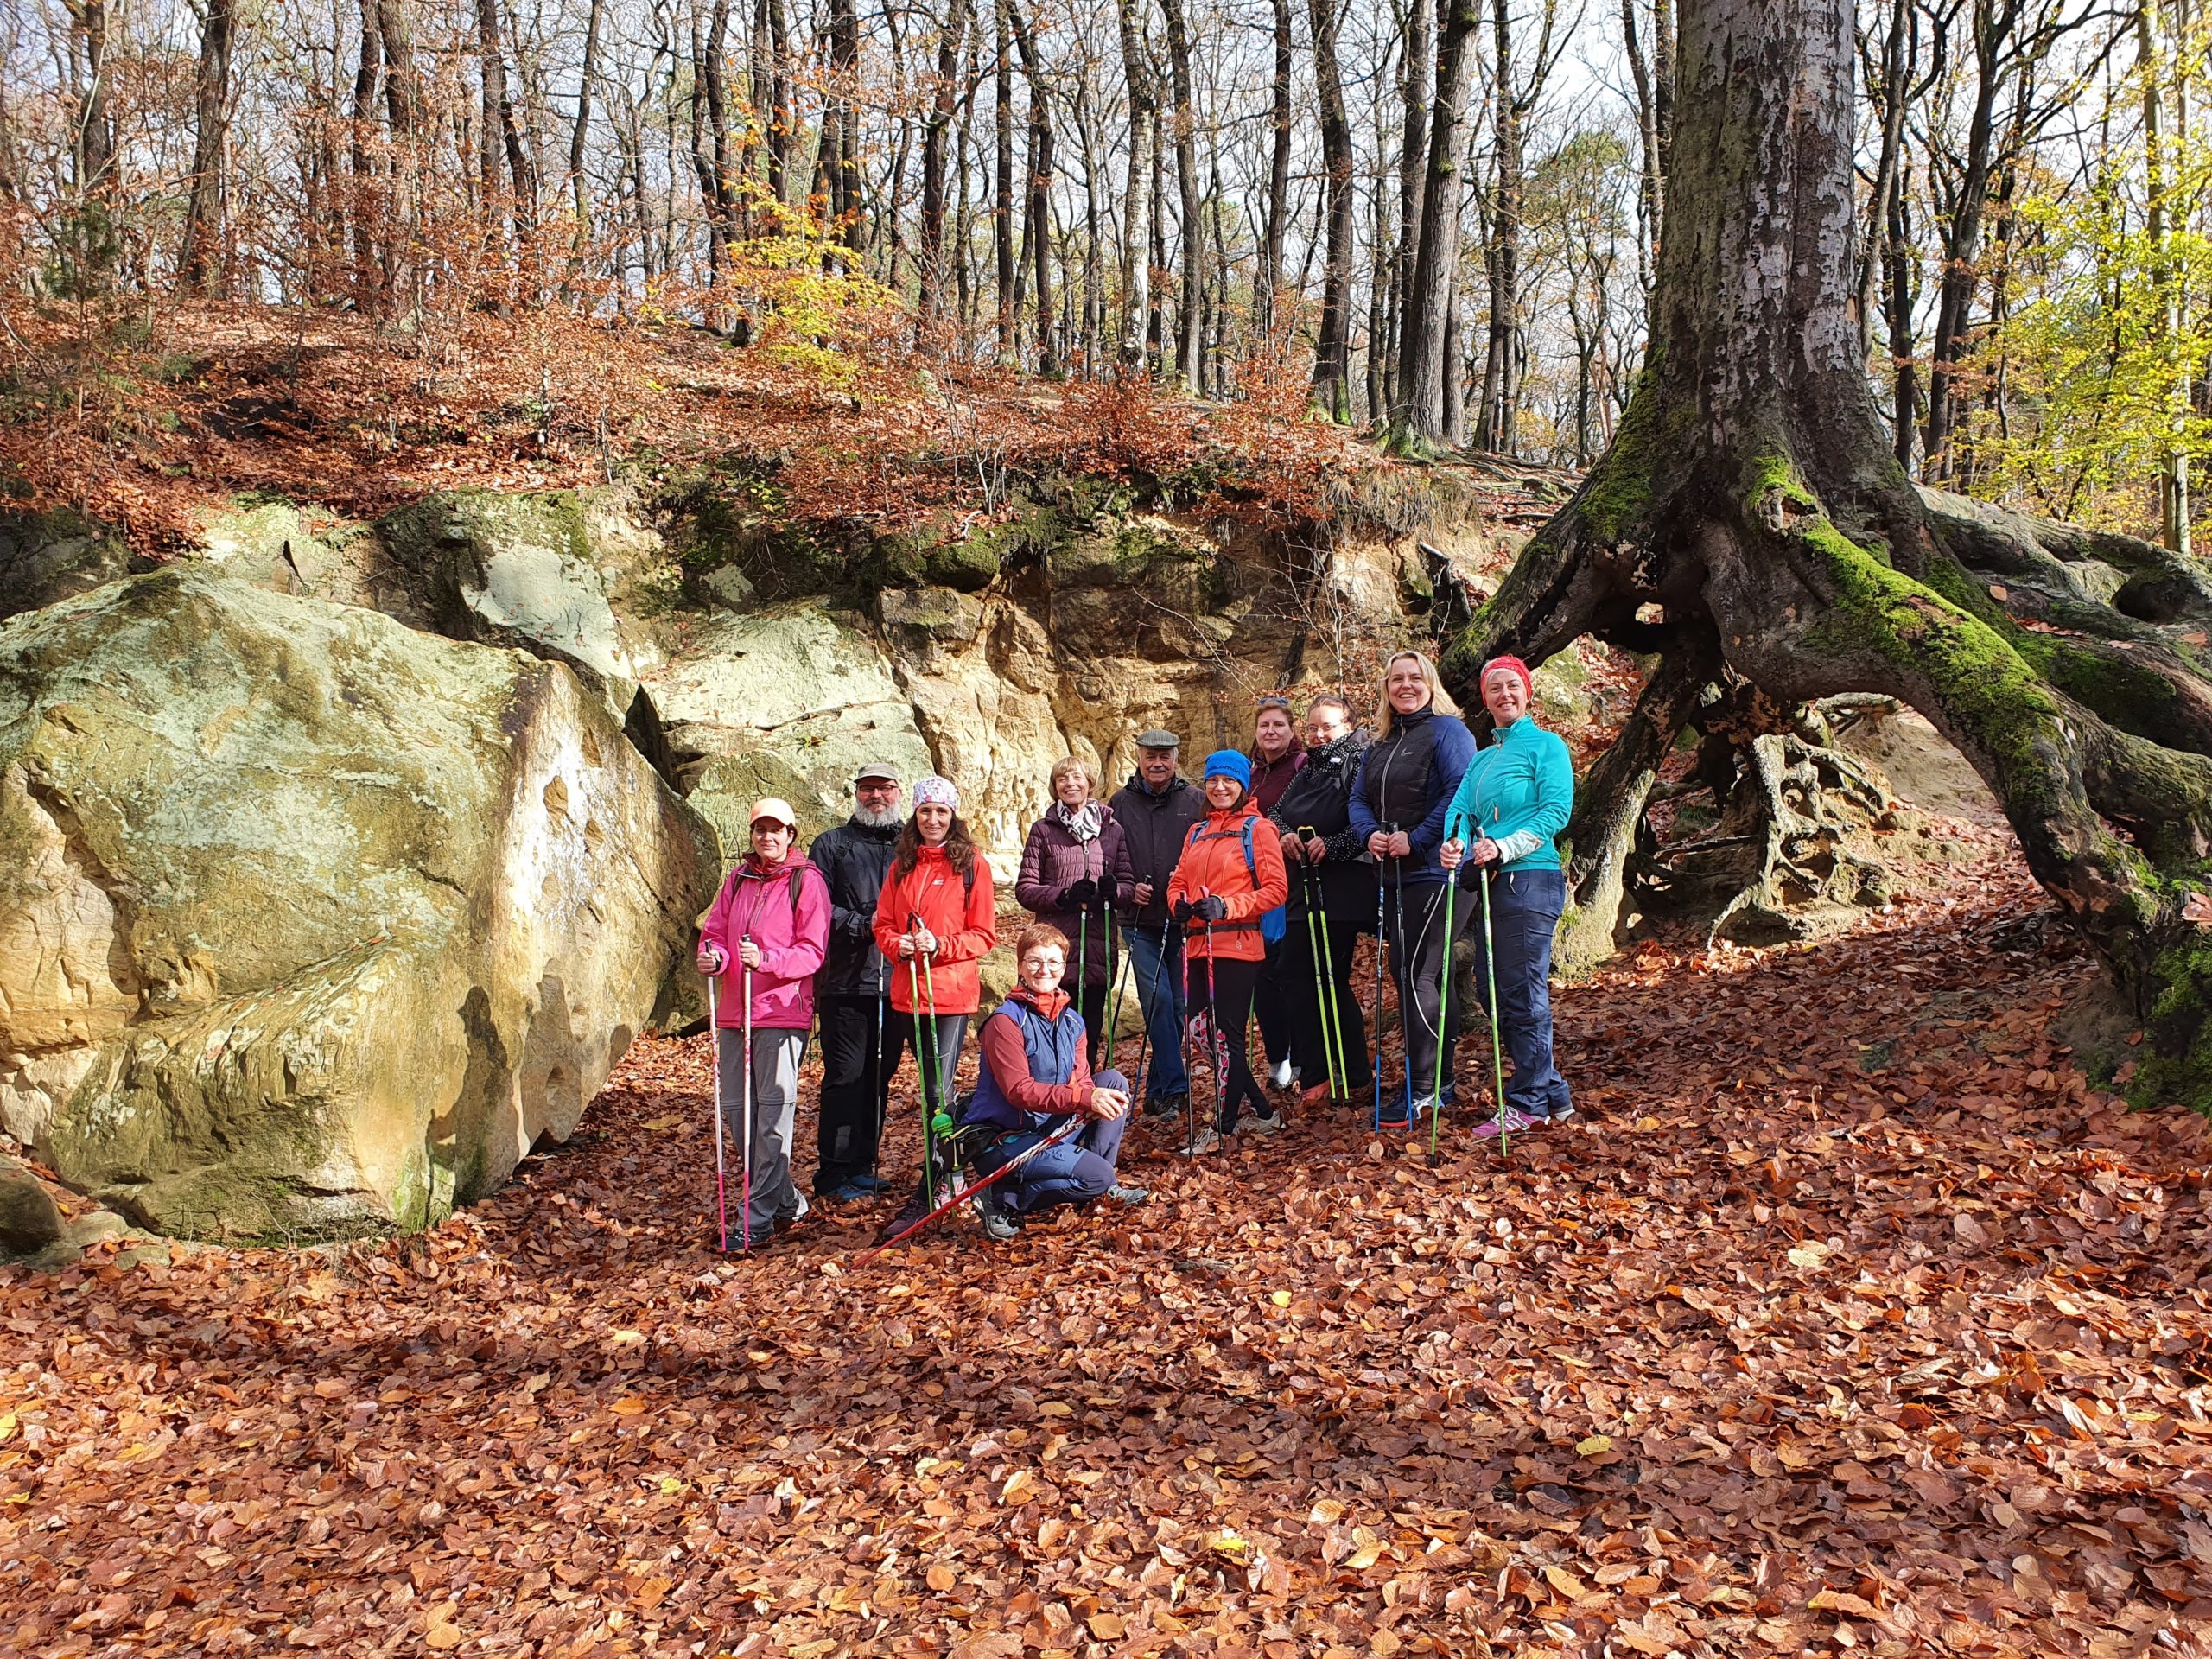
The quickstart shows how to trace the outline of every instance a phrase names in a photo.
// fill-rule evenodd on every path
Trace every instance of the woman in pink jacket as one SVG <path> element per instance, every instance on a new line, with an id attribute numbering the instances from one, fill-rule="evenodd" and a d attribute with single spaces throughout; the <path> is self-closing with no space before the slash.
<path id="1" fill-rule="evenodd" d="M 702 925 L 697 965 L 703 974 L 725 976 L 718 1009 L 721 1102 L 727 1132 L 742 1152 L 744 1139 L 742 1033 L 744 969 L 751 969 L 752 1063 L 751 1203 L 741 1220 L 748 1249 L 768 1243 L 779 1222 L 788 1226 L 808 1209 L 791 1176 L 790 1157 L 799 1069 L 813 1017 L 813 978 L 825 958 L 832 908 L 825 878 L 804 857 L 794 855 L 796 817 L 787 803 L 771 797 L 755 803 L 751 813 L 751 853 L 731 871 Z"/>

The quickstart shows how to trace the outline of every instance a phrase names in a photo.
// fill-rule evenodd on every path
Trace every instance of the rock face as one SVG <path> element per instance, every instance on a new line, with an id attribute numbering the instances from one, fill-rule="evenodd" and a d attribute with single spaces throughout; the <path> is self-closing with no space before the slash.
<path id="1" fill-rule="evenodd" d="M 163 1232 L 299 1238 L 429 1223 L 499 1183 L 539 1137 L 565 1138 L 634 1032 L 652 1020 L 715 880 L 703 829 L 564 664 L 415 632 L 372 611 L 290 597 L 184 568 L 114 584 L 0 626 L 0 1122 L 70 1183 Z"/>
<path id="2" fill-rule="evenodd" d="M 64 1228 L 61 1215 L 51 1195 L 30 1172 L 12 1159 L 0 1155 L 0 1260 L 34 1255 L 62 1238 Z"/>
<path id="3" fill-rule="evenodd" d="M 0 514 L 0 620 L 46 605 L 127 575 L 135 565 L 121 538 L 65 507 L 45 512 Z"/>

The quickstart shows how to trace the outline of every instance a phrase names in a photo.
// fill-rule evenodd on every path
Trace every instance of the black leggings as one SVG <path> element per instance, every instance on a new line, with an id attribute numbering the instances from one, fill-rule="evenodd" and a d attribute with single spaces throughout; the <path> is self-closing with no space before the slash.
<path id="1" fill-rule="evenodd" d="M 1191 956 L 1185 963 L 1186 1003 L 1193 1017 L 1204 1010 L 1217 1014 L 1215 1023 L 1228 1052 L 1228 1064 L 1221 1084 L 1217 1128 L 1224 1135 L 1235 1127 L 1242 1104 L 1248 1100 L 1255 1115 L 1267 1116 L 1270 1109 L 1249 1063 L 1247 1030 L 1262 963 L 1226 958 L 1211 962 L 1203 956 Z"/>

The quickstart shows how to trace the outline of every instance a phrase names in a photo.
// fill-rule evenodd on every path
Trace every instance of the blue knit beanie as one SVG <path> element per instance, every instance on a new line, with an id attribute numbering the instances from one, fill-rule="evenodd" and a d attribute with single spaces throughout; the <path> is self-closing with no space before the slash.
<path id="1" fill-rule="evenodd" d="M 1206 780 L 1222 775 L 1235 779 L 1243 789 L 1249 790 L 1251 769 L 1248 757 L 1241 752 L 1231 749 L 1220 749 L 1209 753 L 1205 762 L 1203 776 Z"/>

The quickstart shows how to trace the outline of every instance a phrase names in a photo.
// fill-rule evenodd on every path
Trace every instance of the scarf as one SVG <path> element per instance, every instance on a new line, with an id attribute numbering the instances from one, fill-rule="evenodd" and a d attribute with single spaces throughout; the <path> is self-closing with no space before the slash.
<path id="1" fill-rule="evenodd" d="M 1056 801 L 1051 808 L 1055 820 L 1066 829 L 1077 845 L 1084 845 L 1098 837 L 1103 830 L 1103 814 L 1100 803 L 1094 799 L 1090 799 L 1071 813 L 1064 803 Z"/>

